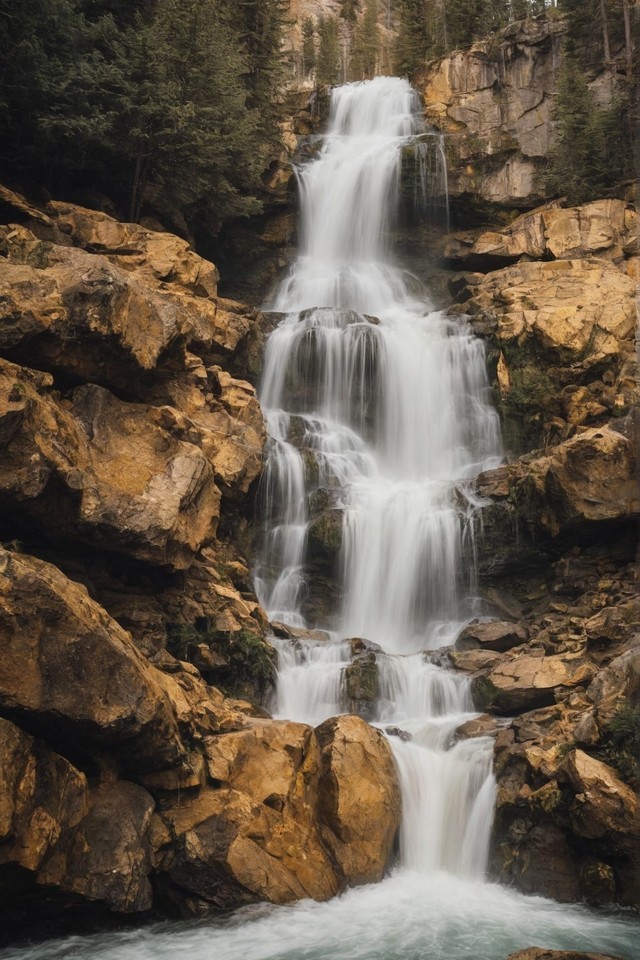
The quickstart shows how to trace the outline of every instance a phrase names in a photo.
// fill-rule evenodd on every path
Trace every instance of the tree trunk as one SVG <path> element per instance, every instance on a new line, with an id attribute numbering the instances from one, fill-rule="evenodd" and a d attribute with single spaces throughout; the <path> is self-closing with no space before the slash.
<path id="1" fill-rule="evenodd" d="M 608 27 L 607 12 L 606 8 L 607 0 L 600 0 L 600 7 L 602 23 L 603 39 L 603 52 L 604 62 L 607 63 L 611 60 L 611 54 L 609 36 Z"/>
<path id="2" fill-rule="evenodd" d="M 623 10 L 625 33 L 625 43 L 627 70 L 627 76 L 629 80 L 632 78 L 633 68 L 633 43 L 631 25 L 631 18 L 629 0 L 623 0 Z"/>

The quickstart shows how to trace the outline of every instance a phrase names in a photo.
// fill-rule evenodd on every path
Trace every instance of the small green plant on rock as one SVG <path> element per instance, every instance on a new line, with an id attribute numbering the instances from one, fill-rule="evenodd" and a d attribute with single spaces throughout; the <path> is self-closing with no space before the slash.
<path id="1" fill-rule="evenodd" d="M 613 716 L 604 726 L 604 733 L 607 740 L 601 751 L 602 759 L 616 768 L 627 782 L 634 788 L 640 788 L 640 705 L 633 705 L 627 702 L 621 705 Z"/>
<path id="2" fill-rule="evenodd" d="M 228 696 L 260 701 L 264 699 L 273 682 L 274 670 L 274 651 L 260 635 L 244 630 L 233 633 L 223 633 L 190 624 L 168 624 L 167 629 L 167 650 L 178 659 L 193 663 L 201 670 L 205 679 Z M 212 656 L 210 663 L 203 662 L 202 646 L 210 649 Z"/>

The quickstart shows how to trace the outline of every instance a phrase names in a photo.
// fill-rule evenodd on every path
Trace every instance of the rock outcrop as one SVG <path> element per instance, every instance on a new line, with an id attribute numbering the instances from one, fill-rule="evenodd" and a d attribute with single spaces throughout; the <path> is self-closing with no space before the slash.
<path id="1" fill-rule="evenodd" d="M 258 368 L 264 329 L 255 310 L 217 296 L 217 270 L 181 240 L 69 204 L 52 203 L 42 211 L 4 188 L 0 196 L 16 221 L 0 227 L 0 518 L 0 764 L 0 888 L 8 910 L 3 937 L 25 931 L 35 910 L 47 919 L 49 932 L 62 929 L 66 918 L 147 913 L 194 915 L 264 899 L 282 903 L 303 897 L 328 898 L 348 885 L 380 879 L 390 859 L 400 814 L 399 788 L 387 740 L 358 717 L 345 717 L 320 729 L 270 720 L 256 703 L 272 681 L 273 651 L 264 640 L 268 622 L 256 599 L 243 552 L 254 488 L 261 468 L 265 428 L 251 379 Z"/>
<path id="2" fill-rule="evenodd" d="M 582 899 L 594 904 L 617 902 L 638 907 L 639 838 L 640 608 L 638 601 L 637 537 L 640 519 L 637 405 L 637 212 L 622 200 L 600 200 L 570 209 L 553 203 L 516 218 L 510 226 L 451 235 L 444 244 L 447 263 L 468 270 L 450 281 L 458 303 L 455 309 L 485 341 L 495 401 L 502 420 L 507 463 L 476 478 L 473 492 L 483 505 L 475 528 L 479 589 L 493 618 L 466 626 L 449 656 L 453 664 L 470 675 L 477 707 L 495 718 L 495 766 L 498 788 L 492 858 L 494 875 L 524 891 L 567 901 Z"/>
<path id="3" fill-rule="evenodd" d="M 567 28 L 563 21 L 527 19 L 513 23 L 490 38 L 477 42 L 468 50 L 456 51 L 430 64 L 416 75 L 415 82 L 424 97 L 427 121 L 447 134 L 452 172 L 450 187 L 453 197 L 515 207 L 531 207 L 545 197 L 539 173 L 552 139 L 552 104 L 556 86 L 560 47 Z"/>

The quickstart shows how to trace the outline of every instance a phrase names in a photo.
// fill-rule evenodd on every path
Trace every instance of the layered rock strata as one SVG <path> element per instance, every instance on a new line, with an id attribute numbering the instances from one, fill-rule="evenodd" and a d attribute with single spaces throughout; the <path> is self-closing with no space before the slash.
<path id="1" fill-rule="evenodd" d="M 357 717 L 343 717 L 318 728 L 271 720 L 256 703 L 272 679 L 272 650 L 264 641 L 268 622 L 254 595 L 243 550 L 266 432 L 251 379 L 259 367 L 264 331 L 255 310 L 217 297 L 217 270 L 180 240 L 68 204 L 52 203 L 42 211 L 5 189 L 0 196 L 9 222 L 0 228 L 0 689 L 0 875 L 6 940 L 32 929 L 34 909 L 48 933 L 59 929 L 61 913 L 71 924 L 112 914 L 196 915 L 263 899 L 281 903 L 304 897 L 324 899 L 352 884 L 380 879 L 391 856 L 401 808 L 392 754 L 383 736 Z"/>

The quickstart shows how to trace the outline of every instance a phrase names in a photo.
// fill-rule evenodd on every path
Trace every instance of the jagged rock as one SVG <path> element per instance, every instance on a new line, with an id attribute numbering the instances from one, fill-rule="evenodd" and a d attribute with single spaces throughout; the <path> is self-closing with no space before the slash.
<path id="1" fill-rule="evenodd" d="M 529 638 L 529 631 L 525 626 L 501 621 L 485 622 L 474 621 L 463 629 L 456 640 L 455 644 L 456 650 L 467 650 L 476 648 L 500 652 L 504 652 L 516 646 L 526 643 Z"/>
<path id="2" fill-rule="evenodd" d="M 0 554 L 0 615 L 5 639 L 0 664 L 0 705 L 3 711 L 28 723 L 30 728 L 61 745 L 88 741 L 122 748 L 124 762 L 154 770 L 178 761 L 184 752 L 178 730 L 176 716 L 166 692 L 167 679 L 137 651 L 128 635 L 89 597 L 84 587 L 71 581 L 48 563 L 1 549 Z"/>
<path id="3" fill-rule="evenodd" d="M 155 284 L 168 284 L 198 296 L 215 298 L 217 293 L 218 272 L 214 265 L 195 254 L 186 241 L 170 233 L 146 229 L 136 224 L 120 222 L 104 213 L 64 202 L 52 201 L 48 204 L 47 210 L 58 228 L 73 240 L 74 244 L 90 252 L 102 254 L 125 269 L 148 279 Z"/>
<path id="4" fill-rule="evenodd" d="M 599 838 L 609 831 L 640 836 L 640 825 L 637 821 L 638 800 L 633 791 L 622 782 L 611 767 L 580 750 L 574 750 L 567 757 L 558 771 L 558 781 L 570 783 L 576 797 L 570 807 L 570 812 L 573 828 L 578 835 L 589 838 Z"/>
<path id="5" fill-rule="evenodd" d="M 467 721 L 456 728 L 454 736 L 456 740 L 464 740 L 495 735 L 498 729 L 498 727 L 496 719 L 486 714 L 480 716 Z"/>
<path id="6" fill-rule="evenodd" d="M 221 496 L 210 464 L 198 446 L 189 441 L 189 421 L 176 411 L 120 402 L 105 389 L 92 385 L 76 388 L 71 403 L 57 403 L 52 395 L 20 368 L 0 360 L 0 418 L 4 421 L 7 444 L 1 451 L 2 471 L 1 492 L 6 502 L 19 502 L 46 527 L 52 524 L 54 531 L 129 554 L 152 563 L 188 566 L 196 551 L 215 534 Z M 7 434 L 7 416 L 11 427 Z"/>
<path id="7" fill-rule="evenodd" d="M 88 804 L 87 778 L 63 757 L 51 751 L 41 742 L 28 735 L 6 719 L 0 718 L 0 767 L 3 773 L 0 783 L 0 864 L 16 863 L 27 870 L 36 872 L 63 834 L 77 825 L 84 817 Z"/>
<path id="8" fill-rule="evenodd" d="M 521 348 L 529 339 L 554 362 L 561 364 L 567 358 L 581 363 L 583 369 L 631 351 L 636 322 L 634 282 L 612 265 L 599 259 L 522 262 L 487 275 L 474 291 L 473 309 L 494 315 L 498 324 L 496 339 L 507 348 L 511 344 Z"/>
<path id="9" fill-rule="evenodd" d="M 399 790 L 389 748 L 383 736 L 356 717 L 342 717 L 321 726 L 316 733 L 305 725 L 284 721 L 254 722 L 246 730 L 208 740 L 206 752 L 208 776 L 215 788 L 207 787 L 194 798 L 161 812 L 165 827 L 156 861 L 166 878 L 168 896 L 176 897 L 179 887 L 181 902 L 191 912 L 200 912 L 204 905 L 229 906 L 264 898 L 282 904 L 305 896 L 324 900 L 350 884 L 379 879 L 386 867 L 399 818 Z"/>
<path id="10" fill-rule="evenodd" d="M 80 895 L 85 899 L 105 902 L 114 912 L 133 913 L 149 910 L 152 904 L 152 891 L 149 876 L 151 869 L 151 848 L 148 834 L 155 803 L 151 796 L 138 785 L 124 781 L 104 783 L 91 792 L 88 813 L 76 827 L 66 832 L 38 874 L 38 882 Z"/>
<path id="11" fill-rule="evenodd" d="M 620 524 L 634 521 L 640 512 L 640 491 L 637 480 L 634 442 L 610 426 L 585 430 L 572 438 L 551 448 L 542 457 L 526 456 L 505 467 L 480 475 L 477 481 L 477 491 L 492 500 L 483 510 L 481 532 L 477 544 L 479 571 L 485 579 L 503 575 L 511 570 L 534 566 L 546 562 L 555 549 L 554 542 L 579 534 L 587 539 L 596 537 L 603 524 Z"/>
<path id="12" fill-rule="evenodd" d="M 425 100 L 426 115 L 429 122 L 446 133 L 453 159 L 449 186 L 454 197 L 471 195 L 485 201 L 516 206 L 532 206 L 543 198 L 545 192 L 538 173 L 552 141 L 552 109 L 559 59 L 557 55 L 567 25 L 561 21 L 527 19 L 513 24 L 488 39 L 477 42 L 468 50 L 456 51 L 418 71 L 415 81 Z"/>
<path id="13" fill-rule="evenodd" d="M 638 214 L 624 200 L 598 200 L 575 207 L 566 208 L 555 203 L 521 216 L 501 230 L 457 233 L 446 238 L 443 251 L 445 259 L 473 266 L 493 269 L 520 258 L 566 260 L 580 259 L 595 256 L 616 262 L 622 260 L 638 233 Z"/>
<path id="14" fill-rule="evenodd" d="M 502 713 L 509 713 L 541 707 L 553 703 L 558 690 L 567 690 L 579 684 L 588 684 L 596 671 L 583 663 L 568 662 L 560 656 L 537 657 L 533 656 L 520 656 L 498 664 L 484 677 L 476 678 L 473 682 L 473 693 L 477 704 L 486 709 L 490 707 Z"/>
<path id="15" fill-rule="evenodd" d="M 325 721 L 316 731 L 322 749 L 319 805 L 320 819 L 324 825 L 323 838 L 348 883 L 376 882 L 382 878 L 389 859 L 400 820 L 401 797 L 391 749 L 385 737 L 358 717 L 342 716 Z"/>

